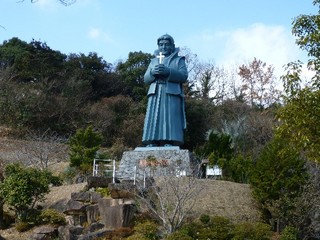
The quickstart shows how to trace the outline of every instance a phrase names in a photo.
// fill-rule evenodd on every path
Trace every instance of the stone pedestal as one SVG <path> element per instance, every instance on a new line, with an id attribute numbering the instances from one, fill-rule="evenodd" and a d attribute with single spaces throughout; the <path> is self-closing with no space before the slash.
<path id="1" fill-rule="evenodd" d="M 148 177 L 162 176 L 168 173 L 172 174 L 172 170 L 176 171 L 175 175 L 191 175 L 196 164 L 195 160 L 189 150 L 182 150 L 178 147 L 139 147 L 132 151 L 128 151 L 124 152 L 120 164 L 119 169 L 117 173 L 117 178 L 122 179 L 142 179 Z"/>

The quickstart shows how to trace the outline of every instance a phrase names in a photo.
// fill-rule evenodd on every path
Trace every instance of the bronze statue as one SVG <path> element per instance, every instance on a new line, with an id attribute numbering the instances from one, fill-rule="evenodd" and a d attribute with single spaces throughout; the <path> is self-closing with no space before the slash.
<path id="1" fill-rule="evenodd" d="M 155 52 L 155 58 L 152 59 L 144 76 L 144 82 L 149 85 L 147 110 L 144 125 L 142 143 L 148 146 L 181 146 L 184 142 L 184 131 L 186 127 L 186 123 L 183 88 L 182 84 L 187 81 L 188 73 L 185 61 L 185 57 L 178 56 L 179 48 L 175 48 L 174 40 L 170 35 L 166 34 L 157 39 L 158 48 Z"/>

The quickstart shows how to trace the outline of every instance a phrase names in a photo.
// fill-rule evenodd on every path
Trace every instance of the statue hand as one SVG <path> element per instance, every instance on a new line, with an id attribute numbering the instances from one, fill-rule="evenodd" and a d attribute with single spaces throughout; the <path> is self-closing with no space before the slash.
<path id="1" fill-rule="evenodd" d="M 170 69 L 163 64 L 159 64 L 157 65 L 152 69 L 151 70 L 151 74 L 155 76 L 160 76 L 167 77 L 170 73 Z"/>

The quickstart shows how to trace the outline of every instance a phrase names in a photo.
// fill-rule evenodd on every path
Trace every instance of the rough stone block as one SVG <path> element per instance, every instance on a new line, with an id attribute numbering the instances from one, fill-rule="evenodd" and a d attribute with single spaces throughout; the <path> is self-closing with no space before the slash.
<path id="1" fill-rule="evenodd" d="M 93 176 L 89 176 L 87 179 L 87 187 L 88 189 L 100 187 L 103 188 L 108 187 L 108 185 L 110 182 L 111 184 L 113 180 L 112 177 L 107 177 Z"/>
<path id="2" fill-rule="evenodd" d="M 108 230 L 109 229 L 116 229 L 122 227 L 127 227 L 133 216 L 134 210 L 134 205 L 130 203 L 132 202 L 127 202 L 122 199 L 100 199 L 98 203 L 102 222 Z"/>
<path id="3" fill-rule="evenodd" d="M 96 222 L 100 216 L 99 208 L 98 204 L 93 204 L 95 205 L 90 205 L 86 207 L 86 211 L 87 221 L 89 224 Z"/>

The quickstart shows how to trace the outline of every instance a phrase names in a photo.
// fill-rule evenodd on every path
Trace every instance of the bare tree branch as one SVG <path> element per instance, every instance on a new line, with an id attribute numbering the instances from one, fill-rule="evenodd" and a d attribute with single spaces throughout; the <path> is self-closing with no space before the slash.
<path id="1" fill-rule="evenodd" d="M 60 3 L 66 6 L 68 6 L 73 4 L 78 0 L 58 0 Z M 32 4 L 33 3 L 40 1 L 41 0 L 30 0 Z M 26 1 L 24 0 L 19 0 L 21 1 L 16 1 L 19 3 Z"/>
<path id="2" fill-rule="evenodd" d="M 26 144 L 21 147 L 19 159 L 23 160 L 24 163 L 41 169 L 47 169 L 49 166 L 65 160 L 67 159 L 68 155 L 68 146 L 65 144 L 63 144 L 64 140 L 54 133 L 49 133 L 51 132 L 47 131 L 43 133 L 39 133 L 31 132 L 29 134 L 29 141 L 33 144 Z"/>
<path id="3" fill-rule="evenodd" d="M 196 174 L 189 176 L 180 176 L 180 172 L 179 167 L 170 165 L 165 167 L 163 176 L 157 176 L 154 178 L 147 178 L 145 182 L 141 181 L 136 183 L 135 195 L 138 202 L 142 205 L 146 206 L 153 215 L 161 221 L 166 233 L 171 233 L 181 227 L 185 220 L 192 215 L 192 210 L 198 198 L 199 194 L 202 190 L 201 184 L 197 181 Z"/>

